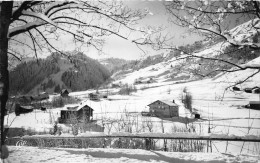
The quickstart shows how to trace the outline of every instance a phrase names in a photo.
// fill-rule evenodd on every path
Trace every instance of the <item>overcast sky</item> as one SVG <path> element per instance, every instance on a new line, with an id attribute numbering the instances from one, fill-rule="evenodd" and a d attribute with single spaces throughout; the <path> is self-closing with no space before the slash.
<path id="1" fill-rule="evenodd" d="M 152 13 L 140 21 L 140 26 L 148 26 L 146 25 L 154 26 L 158 26 L 162 25 L 167 27 L 166 30 L 169 34 L 169 35 L 173 36 L 173 46 L 176 46 L 190 44 L 197 40 L 202 39 L 196 35 L 188 36 L 188 39 L 181 36 L 187 34 L 186 29 L 177 26 L 173 24 L 168 21 L 169 16 L 166 12 L 165 8 L 162 1 L 124 1 L 125 5 L 129 6 L 131 8 L 135 9 L 139 9 L 143 11 L 148 10 Z M 112 36 L 107 39 L 103 50 L 105 54 L 100 55 L 93 49 L 87 49 L 85 48 L 79 49 L 83 52 L 90 57 L 97 59 L 102 58 L 106 58 L 110 57 L 127 59 L 128 60 L 134 60 L 139 59 L 143 57 L 147 57 L 149 55 L 153 55 L 160 54 L 166 51 L 154 51 L 146 47 L 142 47 L 147 53 L 146 55 L 134 44 L 129 41 L 120 38 L 115 36 Z M 72 43 L 73 37 L 70 35 L 65 35 L 60 38 L 62 44 L 57 45 L 63 50 L 68 51 L 76 50 Z"/>
<path id="2" fill-rule="evenodd" d="M 150 11 L 150 14 L 139 22 L 138 26 L 160 26 L 162 25 L 166 27 L 166 32 L 168 32 L 170 37 L 173 37 L 173 46 L 178 46 L 182 45 L 191 44 L 198 40 L 201 40 L 202 38 L 194 34 L 187 37 L 183 39 L 183 35 L 187 35 L 186 29 L 177 26 L 173 24 L 168 21 L 169 17 L 166 11 L 163 3 L 166 3 L 163 1 L 141 1 L 135 0 L 137 1 L 123 1 L 125 5 L 133 9 L 139 9 L 144 12 L 148 10 Z M 129 41 L 123 39 L 115 36 L 110 36 L 106 39 L 106 43 L 103 49 L 104 54 L 100 54 L 93 48 L 82 48 L 79 50 L 88 56 L 95 59 L 106 58 L 110 57 L 119 58 L 130 60 L 136 60 L 141 58 L 150 55 L 162 54 L 162 52 L 167 53 L 167 51 L 154 51 L 147 47 L 142 47 L 147 53 L 146 55 L 134 44 Z M 74 42 L 73 41 L 73 36 L 69 34 L 65 33 L 60 33 L 59 41 L 55 41 L 49 40 L 55 47 L 63 51 L 70 51 L 77 50 Z M 47 49 L 43 49 L 43 51 L 38 51 L 40 57 L 46 57 L 51 54 Z M 35 56 L 33 51 L 28 54 L 29 57 Z M 31 40 L 26 40 L 26 39 L 22 41 L 26 41 L 31 42 Z"/>
<path id="3" fill-rule="evenodd" d="M 189 39 L 181 37 L 186 34 L 187 34 L 186 29 L 181 28 L 171 23 L 169 23 L 168 19 L 169 15 L 166 12 L 165 8 L 163 4 L 165 2 L 161 1 L 125 1 L 125 4 L 130 7 L 134 9 L 139 9 L 143 10 L 148 9 L 152 14 L 149 15 L 140 22 L 140 25 L 147 25 L 156 26 L 163 25 L 167 27 L 167 31 L 170 35 L 174 36 L 173 43 L 178 46 L 192 43 L 197 40 L 198 40 L 202 39 L 198 36 L 196 35 L 189 36 Z M 104 48 L 105 53 L 107 53 L 109 58 L 110 57 L 114 57 L 128 59 L 138 59 L 144 56 L 144 53 L 133 44 L 128 41 L 126 41 L 116 37 L 113 37 L 108 40 L 106 45 Z M 148 51 L 147 55 L 151 55 L 160 54 L 161 52 L 152 51 Z M 103 57 L 105 56 L 101 56 L 99 57 Z"/>
<path id="4" fill-rule="evenodd" d="M 194 42 L 194 40 L 198 40 L 200 38 L 198 37 L 193 37 L 193 39 L 189 39 L 189 40 L 181 38 L 180 34 L 184 34 L 185 30 L 168 22 L 168 16 L 164 7 L 163 2 L 159 1 L 125 1 L 125 4 L 134 9 L 139 9 L 143 10 L 148 9 L 151 13 L 145 18 L 141 21 L 140 20 L 140 25 L 145 25 L 158 26 L 162 25 L 167 26 L 167 30 L 173 37 L 174 35 L 174 39 L 173 41 L 175 45 L 181 45 Z M 107 42 L 106 46 L 104 47 L 104 51 L 109 55 L 107 56 L 114 57 L 128 59 L 139 59 L 139 58 L 144 56 L 144 53 L 133 44 L 128 41 L 123 40 L 116 37 L 111 37 Z M 152 51 L 147 48 L 143 48 L 148 51 L 148 55 L 152 55 L 162 53 L 160 52 Z"/>

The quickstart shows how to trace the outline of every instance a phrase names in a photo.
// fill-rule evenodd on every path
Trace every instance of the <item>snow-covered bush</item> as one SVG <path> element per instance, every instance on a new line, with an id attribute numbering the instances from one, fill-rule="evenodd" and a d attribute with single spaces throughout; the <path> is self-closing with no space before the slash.
<path id="1" fill-rule="evenodd" d="M 137 90 L 137 88 L 135 86 L 126 84 L 125 85 L 124 84 L 120 90 L 119 89 L 119 94 L 124 95 L 129 95 L 133 92 L 136 92 Z"/>

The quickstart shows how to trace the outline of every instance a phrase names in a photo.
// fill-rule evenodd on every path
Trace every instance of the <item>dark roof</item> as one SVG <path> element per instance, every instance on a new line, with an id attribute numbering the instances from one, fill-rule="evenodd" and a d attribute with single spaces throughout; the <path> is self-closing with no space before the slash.
<path id="1" fill-rule="evenodd" d="M 85 103 L 80 103 L 80 105 L 73 106 L 69 106 L 66 108 L 67 109 L 62 111 L 78 111 L 86 106 L 88 106 L 91 110 L 95 110 L 94 109 Z"/>
<path id="2" fill-rule="evenodd" d="M 91 109 L 94 110 L 93 108 L 92 108 L 88 105 L 84 103 L 81 103 L 77 108 L 77 110 L 79 110 L 84 107 L 87 106 Z"/>
<path id="3" fill-rule="evenodd" d="M 22 107 L 23 109 L 32 110 L 33 110 L 33 106 L 19 106 Z"/>
<path id="4" fill-rule="evenodd" d="M 61 92 L 62 93 L 68 93 L 70 92 L 66 89 L 62 89 Z"/>
<path id="5" fill-rule="evenodd" d="M 159 101 L 169 106 L 179 106 L 177 104 L 170 101 L 164 100 L 158 100 L 156 101 L 155 101 L 148 105 L 148 106 L 158 101 Z"/>

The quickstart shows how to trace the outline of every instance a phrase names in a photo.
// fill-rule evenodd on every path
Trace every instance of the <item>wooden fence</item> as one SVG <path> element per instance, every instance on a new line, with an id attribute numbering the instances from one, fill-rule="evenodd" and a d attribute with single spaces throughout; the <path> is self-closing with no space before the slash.
<path id="1" fill-rule="evenodd" d="M 253 135 L 239 136 L 231 135 L 219 134 L 201 135 L 190 133 L 139 133 L 135 134 L 131 133 L 113 133 L 109 135 L 107 135 L 102 133 L 98 135 L 80 135 L 76 136 L 70 135 L 66 136 L 66 135 L 55 136 L 51 135 L 39 135 L 29 136 L 17 137 L 15 138 L 26 139 L 76 139 L 97 138 L 131 138 L 152 139 L 174 139 L 193 140 L 200 140 L 221 141 L 232 141 L 253 142 L 260 142 L 260 134 L 259 136 Z"/>
<path id="2" fill-rule="evenodd" d="M 192 133 L 135 133 L 137 134 L 129 133 L 113 133 L 109 135 L 102 133 L 94 135 L 80 135 L 76 136 L 70 135 L 39 135 L 27 136 L 8 138 L 7 143 L 9 145 L 27 146 L 50 147 L 75 148 L 127 148 L 136 149 L 159 150 L 169 151 L 188 152 L 200 152 L 204 151 L 208 152 L 212 152 L 212 141 L 230 141 L 253 142 L 260 143 L 260 136 L 249 135 L 247 136 L 221 135 L 216 134 L 204 135 L 199 135 Z M 155 143 L 161 142 L 162 143 L 159 145 Z"/>

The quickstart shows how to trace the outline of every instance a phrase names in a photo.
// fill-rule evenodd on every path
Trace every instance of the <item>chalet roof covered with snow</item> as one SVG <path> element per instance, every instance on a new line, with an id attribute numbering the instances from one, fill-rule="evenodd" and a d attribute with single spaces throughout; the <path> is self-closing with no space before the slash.
<path id="1" fill-rule="evenodd" d="M 172 102 L 173 101 L 162 100 L 158 100 L 156 101 L 155 101 L 148 105 L 149 106 L 154 103 L 158 101 L 159 101 L 169 106 L 179 106 L 177 104 Z"/>
<path id="2" fill-rule="evenodd" d="M 62 89 L 61 92 L 62 93 L 68 93 L 70 92 L 66 89 Z"/>
<path id="3" fill-rule="evenodd" d="M 93 110 L 97 109 L 98 105 L 98 103 L 88 100 L 82 102 L 78 105 L 74 105 L 76 104 L 70 105 L 66 105 L 66 110 L 72 110 L 77 111 L 81 109 L 86 106 L 88 106 Z"/>
<path id="4" fill-rule="evenodd" d="M 88 106 L 93 110 L 94 110 L 92 105 L 91 104 L 89 100 L 81 102 L 77 109 L 78 110 L 79 110 L 87 105 Z M 95 106 L 94 107 L 95 109 Z"/>

